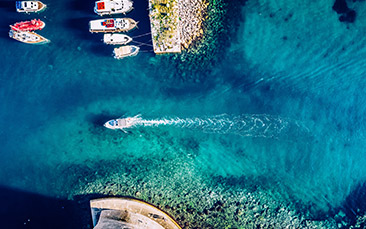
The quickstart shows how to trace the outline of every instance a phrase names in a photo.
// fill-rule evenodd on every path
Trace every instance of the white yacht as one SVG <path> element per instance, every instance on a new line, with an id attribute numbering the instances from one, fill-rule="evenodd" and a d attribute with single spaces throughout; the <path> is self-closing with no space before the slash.
<path id="1" fill-rule="evenodd" d="M 109 19 L 103 19 L 93 20 L 89 22 L 89 31 L 93 33 L 104 32 L 108 33 L 109 32 L 113 33 L 114 32 L 127 32 L 137 27 L 137 22 L 130 18 L 111 18 Z"/>
<path id="2" fill-rule="evenodd" d="M 116 45 L 125 45 L 132 41 L 132 38 L 127 35 L 123 34 L 104 34 L 103 40 L 105 44 Z"/>
<path id="3" fill-rule="evenodd" d="M 115 60 L 116 59 L 122 59 L 126 57 L 136 56 L 138 53 L 140 48 L 137 46 L 132 45 L 128 45 L 126 46 L 122 46 L 118 48 L 115 48 L 113 52 Z"/>
<path id="4" fill-rule="evenodd" d="M 10 30 L 9 33 L 9 37 L 21 42 L 29 44 L 42 44 L 49 43 L 50 41 L 42 36 L 36 33 L 28 31 L 20 31 Z"/>
<path id="5" fill-rule="evenodd" d="M 40 12 L 46 9 L 47 5 L 39 1 L 16 1 L 16 8 L 17 12 L 22 12 L 27 13 L 36 12 L 34 13 Z"/>
<path id="6" fill-rule="evenodd" d="M 130 0 L 102 0 L 100 1 L 96 1 L 94 11 L 97 14 L 101 16 L 115 14 L 125 14 L 129 12 L 133 9 L 133 2 Z"/>

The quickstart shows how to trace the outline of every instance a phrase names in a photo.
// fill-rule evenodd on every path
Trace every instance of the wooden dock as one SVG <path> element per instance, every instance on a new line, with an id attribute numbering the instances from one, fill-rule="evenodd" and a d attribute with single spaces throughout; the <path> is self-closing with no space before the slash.
<path id="1" fill-rule="evenodd" d="M 121 227 L 138 228 L 161 229 L 181 229 L 181 227 L 167 214 L 150 204 L 139 200 L 127 198 L 101 198 L 101 199 L 90 200 L 90 205 L 94 229 L 120 228 Z"/>

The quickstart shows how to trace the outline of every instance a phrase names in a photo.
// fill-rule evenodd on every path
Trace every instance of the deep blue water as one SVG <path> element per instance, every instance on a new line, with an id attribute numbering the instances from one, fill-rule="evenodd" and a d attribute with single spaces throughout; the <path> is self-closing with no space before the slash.
<path id="1" fill-rule="evenodd" d="M 310 218 L 331 217 L 341 209 L 352 219 L 366 210 L 365 201 L 366 158 L 364 144 L 365 140 L 366 84 L 366 42 L 364 25 L 366 21 L 366 2 L 351 3 L 357 13 L 357 20 L 352 24 L 341 23 L 332 9 L 332 1 L 305 3 L 298 1 L 249 1 L 242 9 L 242 18 L 238 18 L 239 26 L 229 45 L 219 53 L 219 60 L 210 71 L 202 70 L 203 80 L 194 83 L 182 81 L 174 61 L 152 54 L 150 46 L 145 46 L 137 57 L 116 61 L 111 56 L 113 47 L 102 44 L 101 35 L 88 33 L 88 21 L 97 17 L 93 12 L 94 1 L 65 0 L 61 1 L 48 1 L 48 10 L 36 16 L 16 14 L 12 1 L 1 1 L 0 39 L 2 62 L 0 77 L 0 141 L 1 145 L 0 182 L 4 198 L 17 200 L 17 195 L 9 195 L 13 189 L 26 199 L 43 197 L 58 209 L 58 200 L 64 200 L 78 194 L 82 178 L 96 174 L 105 163 L 114 162 L 122 157 L 131 163 L 138 158 L 159 160 L 171 154 L 171 160 L 184 154 L 195 155 L 194 159 L 187 159 L 187 167 L 198 176 L 222 178 L 234 186 L 243 179 L 270 192 L 278 192 L 284 200 L 293 204 L 300 213 Z M 147 119 L 178 118 L 191 118 L 197 121 L 195 128 L 182 128 L 176 126 L 138 127 L 128 135 L 104 129 L 102 125 L 107 119 L 137 114 Z M 8 25 L 16 21 L 38 17 L 46 22 L 46 28 L 39 33 L 52 40 L 50 44 L 39 46 L 22 44 L 8 38 Z M 139 20 L 139 29 L 132 32 L 132 36 L 148 33 L 147 2 L 139 0 L 135 3 L 135 9 L 129 16 Z M 222 114 L 233 123 L 233 131 L 219 131 L 223 127 L 200 126 L 199 122 Z M 257 117 L 270 126 L 269 131 L 255 129 L 250 120 Z M 155 173 L 161 169 L 163 173 L 176 174 L 173 168 L 149 168 Z M 244 133 L 237 130 L 244 120 L 250 129 Z M 148 36 L 139 38 L 139 42 L 151 42 Z M 18 198 L 17 207 L 23 203 Z M 85 168 L 79 174 L 77 168 Z"/>

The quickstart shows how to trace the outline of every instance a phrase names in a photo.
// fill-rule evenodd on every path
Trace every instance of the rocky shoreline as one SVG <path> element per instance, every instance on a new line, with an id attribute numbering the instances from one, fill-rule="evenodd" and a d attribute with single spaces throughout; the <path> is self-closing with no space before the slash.
<path id="1" fill-rule="evenodd" d="M 228 179 L 220 177 L 213 178 L 208 176 L 203 176 L 193 169 L 194 165 L 181 159 L 163 161 L 154 159 L 147 159 L 139 158 L 137 163 L 132 163 L 122 159 L 106 164 L 101 163 L 99 173 L 84 174 L 83 178 L 69 195 L 69 199 L 79 196 L 89 197 L 94 195 L 111 196 L 127 196 L 143 200 L 153 204 L 169 214 L 184 228 L 287 228 L 338 228 L 336 220 L 317 221 L 306 219 L 286 202 L 281 200 L 280 194 L 258 188 L 245 188 L 243 184 L 236 185 L 228 184 Z M 102 168 L 114 168 L 103 171 Z M 84 217 L 88 218 L 89 211 Z"/>

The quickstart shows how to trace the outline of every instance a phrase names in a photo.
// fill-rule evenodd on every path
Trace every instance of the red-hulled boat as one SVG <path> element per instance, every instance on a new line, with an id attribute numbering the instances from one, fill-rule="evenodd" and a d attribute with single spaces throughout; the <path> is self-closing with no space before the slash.
<path id="1" fill-rule="evenodd" d="M 10 25 L 11 29 L 15 31 L 20 31 L 24 32 L 29 31 L 41 30 L 45 27 L 45 23 L 39 19 L 34 19 L 30 21 L 24 21 L 15 23 L 14 25 Z"/>

